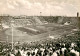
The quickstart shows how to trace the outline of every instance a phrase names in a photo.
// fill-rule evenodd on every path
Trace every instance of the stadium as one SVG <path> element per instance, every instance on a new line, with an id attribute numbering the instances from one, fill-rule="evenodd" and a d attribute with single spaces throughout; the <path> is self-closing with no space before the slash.
<path id="1" fill-rule="evenodd" d="M 48 16 L 28 16 L 24 17 L 18 16 L 20 17 L 16 16 L 18 17 L 6 16 L 1 16 L 0 33 L 0 56 L 26 56 L 26 55 L 29 56 L 56 56 L 54 55 L 59 56 L 79 56 L 80 54 L 80 22 L 79 22 L 80 20 L 78 16 L 76 17 L 66 17 L 58 16 L 60 17 Z M 74 49 L 74 53 L 73 51 Z"/>
<path id="2" fill-rule="evenodd" d="M 7 41 L 11 42 L 12 40 L 11 41 L 12 37 L 12 33 L 13 35 L 13 41 L 16 42 L 18 41 L 23 42 L 29 42 L 38 41 L 46 39 L 57 39 L 66 34 L 68 34 L 73 30 L 71 29 L 76 29 L 76 26 L 73 26 L 77 24 L 77 22 L 76 17 L 63 17 L 57 16 L 59 17 L 54 16 L 56 17 L 50 16 L 28 16 L 22 17 L 24 16 L 19 17 L 5 16 L 3 16 L 1 20 L 3 21 L 1 21 L 2 31 L 2 36 L 0 38 L 1 41 Z"/>
<path id="3" fill-rule="evenodd" d="M 79 16 L 80 10 L 80 6 L 79 4 L 80 0 L 0 0 L 0 56 L 80 56 L 80 14 Z"/>

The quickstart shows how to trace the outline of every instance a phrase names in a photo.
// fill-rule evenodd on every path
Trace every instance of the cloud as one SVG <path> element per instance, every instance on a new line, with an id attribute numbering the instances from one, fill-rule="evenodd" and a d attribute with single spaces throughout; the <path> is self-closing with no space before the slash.
<path id="1" fill-rule="evenodd" d="M 13 9 L 14 9 L 16 8 L 12 5 L 8 3 L 7 4 L 8 8 Z"/>
<path id="2" fill-rule="evenodd" d="M 67 1 L 63 0 L 59 0 L 61 1 L 57 0 L 53 0 L 55 1 L 49 0 L 44 1 L 46 0 L 38 0 L 40 1 L 35 0 L 34 2 L 31 2 L 31 0 L 5 0 L 7 1 L 4 0 L 2 1 L 0 1 L 0 5 L 1 11 L 0 10 L 1 13 L 5 13 L 13 15 L 18 15 L 22 14 L 29 15 L 34 15 L 32 14 L 36 15 L 40 15 L 40 12 L 42 12 L 42 15 L 51 15 L 49 14 L 56 15 L 69 15 L 74 16 L 77 11 L 79 11 L 80 13 L 80 7 L 79 9 L 80 5 L 79 7 L 79 0 L 78 1 L 78 2 L 74 1 L 70 0 L 72 1 L 68 0 Z"/>
<path id="3" fill-rule="evenodd" d="M 37 2 L 38 3 L 33 3 L 32 7 L 38 9 L 44 9 L 43 5 L 41 3 Z"/>
<path id="4" fill-rule="evenodd" d="M 16 2 L 18 1 L 13 1 L 13 5 L 18 6 L 20 5 Z"/>

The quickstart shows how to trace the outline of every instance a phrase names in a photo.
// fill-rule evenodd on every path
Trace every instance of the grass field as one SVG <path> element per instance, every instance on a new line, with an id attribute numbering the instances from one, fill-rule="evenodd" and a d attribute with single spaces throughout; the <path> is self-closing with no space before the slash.
<path id="1" fill-rule="evenodd" d="M 29 27 L 20 27 L 13 28 L 13 33 L 14 37 L 13 35 L 14 41 L 14 42 L 21 41 L 22 42 L 26 42 L 37 41 L 46 39 L 51 39 L 51 38 L 54 39 L 52 37 L 50 38 L 49 35 L 53 36 L 55 40 L 56 39 L 59 38 L 63 35 L 65 34 L 69 34 L 71 31 L 71 30 L 75 28 L 74 26 L 62 26 L 55 24 L 56 25 L 52 24 L 48 24 L 50 25 L 43 25 L 43 27 L 41 28 L 38 27 L 40 26 L 36 27 L 38 26 L 34 27 L 30 27 L 31 28 L 29 29 Z M 11 42 L 12 34 L 11 28 L 7 28 L 9 29 L 5 29 L 0 33 L 3 33 L 3 35 L 0 35 L 3 37 L 0 37 L 0 40 L 3 41 L 7 41 L 7 38 L 9 42 Z M 33 30 L 29 30 L 31 29 Z M 34 29 L 35 29 L 35 30 L 34 31 Z"/>

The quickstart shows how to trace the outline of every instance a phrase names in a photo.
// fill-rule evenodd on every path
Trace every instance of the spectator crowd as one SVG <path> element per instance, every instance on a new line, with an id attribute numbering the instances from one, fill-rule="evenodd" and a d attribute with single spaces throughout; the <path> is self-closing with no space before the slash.
<path id="1" fill-rule="evenodd" d="M 15 45 L 14 43 L 14 47 L 12 50 L 11 46 L 11 43 L 4 42 L 6 43 L 0 42 L 0 56 L 80 56 L 80 42 L 79 38 L 80 40 L 79 36 L 75 37 L 74 36 L 70 37 L 71 36 L 66 37 L 65 35 L 64 39 L 62 36 L 62 39 L 58 40 L 60 39 L 56 40 L 48 40 L 50 41 L 46 40 L 45 41 L 44 43 L 39 43 L 41 41 L 36 42 L 38 43 L 33 42 L 32 42 L 28 44 L 26 43 L 20 44 L 20 42 L 17 42 Z M 70 40 L 71 37 L 72 40 Z M 74 38 L 74 42 L 73 40 Z"/>

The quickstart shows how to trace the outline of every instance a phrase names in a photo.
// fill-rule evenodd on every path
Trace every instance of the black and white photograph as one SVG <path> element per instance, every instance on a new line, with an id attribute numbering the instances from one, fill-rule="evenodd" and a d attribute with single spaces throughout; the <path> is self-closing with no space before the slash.
<path id="1" fill-rule="evenodd" d="M 0 56 L 80 56 L 80 0 L 0 0 Z"/>

